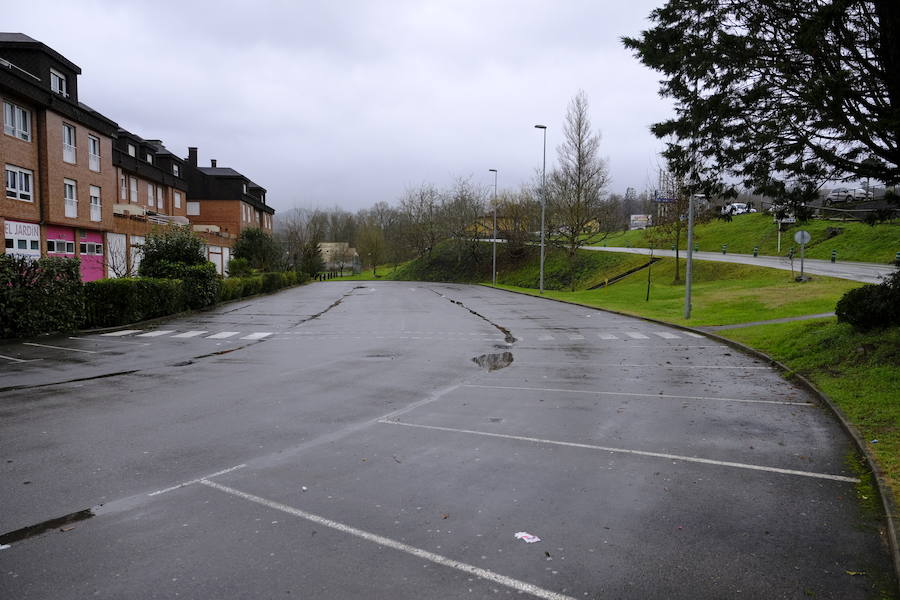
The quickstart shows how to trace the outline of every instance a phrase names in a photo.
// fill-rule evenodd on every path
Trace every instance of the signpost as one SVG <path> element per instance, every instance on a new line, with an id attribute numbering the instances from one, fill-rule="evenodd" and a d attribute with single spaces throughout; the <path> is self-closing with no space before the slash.
<path id="1" fill-rule="evenodd" d="M 798 230 L 794 236 L 794 241 L 800 245 L 801 267 L 800 276 L 796 279 L 799 281 L 806 281 L 806 278 L 804 274 L 804 254 L 805 246 L 811 239 L 809 232 L 804 230 Z"/>

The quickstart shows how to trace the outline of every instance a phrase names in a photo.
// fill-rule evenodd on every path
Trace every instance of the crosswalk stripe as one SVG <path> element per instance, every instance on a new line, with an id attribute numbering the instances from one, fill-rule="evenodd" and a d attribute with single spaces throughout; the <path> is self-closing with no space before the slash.
<path id="1" fill-rule="evenodd" d="M 693 332 L 688 332 L 686 331 L 682 333 L 686 334 L 685 335 L 696 338 L 702 338 L 705 337 L 701 335 Z"/>
<path id="2" fill-rule="evenodd" d="M 190 331 L 172 336 L 174 338 L 190 338 L 198 336 L 209 332 L 202 330 L 193 330 L 195 331 Z"/>
<path id="3" fill-rule="evenodd" d="M 611 334 L 602 333 L 598 335 L 601 339 L 608 340 L 616 340 L 619 338 L 615 335 Z"/>
<path id="4" fill-rule="evenodd" d="M 173 333 L 175 333 L 175 330 L 157 330 L 137 335 L 136 337 L 157 337 Z"/>
<path id="5" fill-rule="evenodd" d="M 625 332 L 626 335 L 634 339 L 649 339 L 649 337 L 641 333 L 635 332 Z"/>
<path id="6" fill-rule="evenodd" d="M 555 339 L 552 335 L 542 335 L 538 337 L 539 342 L 540 341 L 550 341 Z"/>
<path id="7" fill-rule="evenodd" d="M 272 332 L 257 332 L 250 334 L 239 339 L 248 340 L 255 340 L 262 339 L 271 335 L 272 335 Z"/>
<path id="8" fill-rule="evenodd" d="M 103 336 L 113 337 L 117 337 L 134 334 L 144 330 L 122 330 L 118 331 L 101 334 Z"/>
<path id="9" fill-rule="evenodd" d="M 573 341 L 578 340 L 584 340 L 585 338 L 583 335 L 573 334 L 568 335 L 569 339 Z"/>
<path id="10" fill-rule="evenodd" d="M 239 334 L 241 332 L 231 331 L 224 331 L 207 337 L 206 339 L 225 339 Z"/>
<path id="11" fill-rule="evenodd" d="M 665 332 L 652 332 L 656 335 L 662 338 L 667 339 L 679 339 L 679 336 L 671 333 Z"/>

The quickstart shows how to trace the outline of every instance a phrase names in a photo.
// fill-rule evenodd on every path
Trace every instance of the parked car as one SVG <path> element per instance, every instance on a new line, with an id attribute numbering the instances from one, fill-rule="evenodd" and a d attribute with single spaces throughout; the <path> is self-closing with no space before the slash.
<path id="1" fill-rule="evenodd" d="M 758 211 L 756 209 L 752 208 L 746 203 L 732 203 L 723 207 L 722 214 L 727 215 L 736 215 L 750 213 L 755 213 Z"/>
<path id="2" fill-rule="evenodd" d="M 873 195 L 869 192 L 862 188 L 835 188 L 825 197 L 825 203 L 826 205 L 838 202 L 849 202 L 857 200 L 865 200 L 872 199 Z"/>

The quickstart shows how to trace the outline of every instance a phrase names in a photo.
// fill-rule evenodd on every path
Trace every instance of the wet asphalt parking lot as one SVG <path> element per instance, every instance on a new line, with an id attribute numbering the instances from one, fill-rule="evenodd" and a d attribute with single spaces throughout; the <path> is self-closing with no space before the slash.
<path id="1" fill-rule="evenodd" d="M 634 319 L 480 287 L 437 284 L 339 281 L 309 285 L 169 321 L 113 332 L 50 337 L 0 344 L 0 582 L 1 598 L 222 598 L 226 597 L 405 598 L 869 598 L 890 587 L 891 567 L 878 515 L 863 509 L 851 441 L 818 400 L 763 363 L 702 336 Z M 532 544 L 515 536 L 522 531 L 541 538 Z"/>

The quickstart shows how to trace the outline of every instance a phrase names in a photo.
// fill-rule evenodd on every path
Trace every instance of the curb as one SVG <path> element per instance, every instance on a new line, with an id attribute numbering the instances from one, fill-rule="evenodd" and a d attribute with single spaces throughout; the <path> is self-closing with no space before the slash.
<path id="1" fill-rule="evenodd" d="M 574 302 L 495 287 L 485 284 L 477 284 L 482 287 L 566 304 L 637 319 L 702 335 L 715 340 L 751 356 L 761 359 L 781 371 L 782 376 L 790 375 L 827 407 L 864 458 L 874 478 L 883 507 L 890 552 L 894 568 L 895 579 L 900 592 L 900 533 L 897 528 L 900 524 L 900 513 L 894 502 L 893 497 L 884 479 L 883 473 L 854 425 L 848 421 L 842 410 L 823 392 L 802 375 L 780 362 L 760 351 L 744 344 L 704 330 L 668 322 L 648 317 L 638 316 L 614 310 L 596 307 Z"/>

